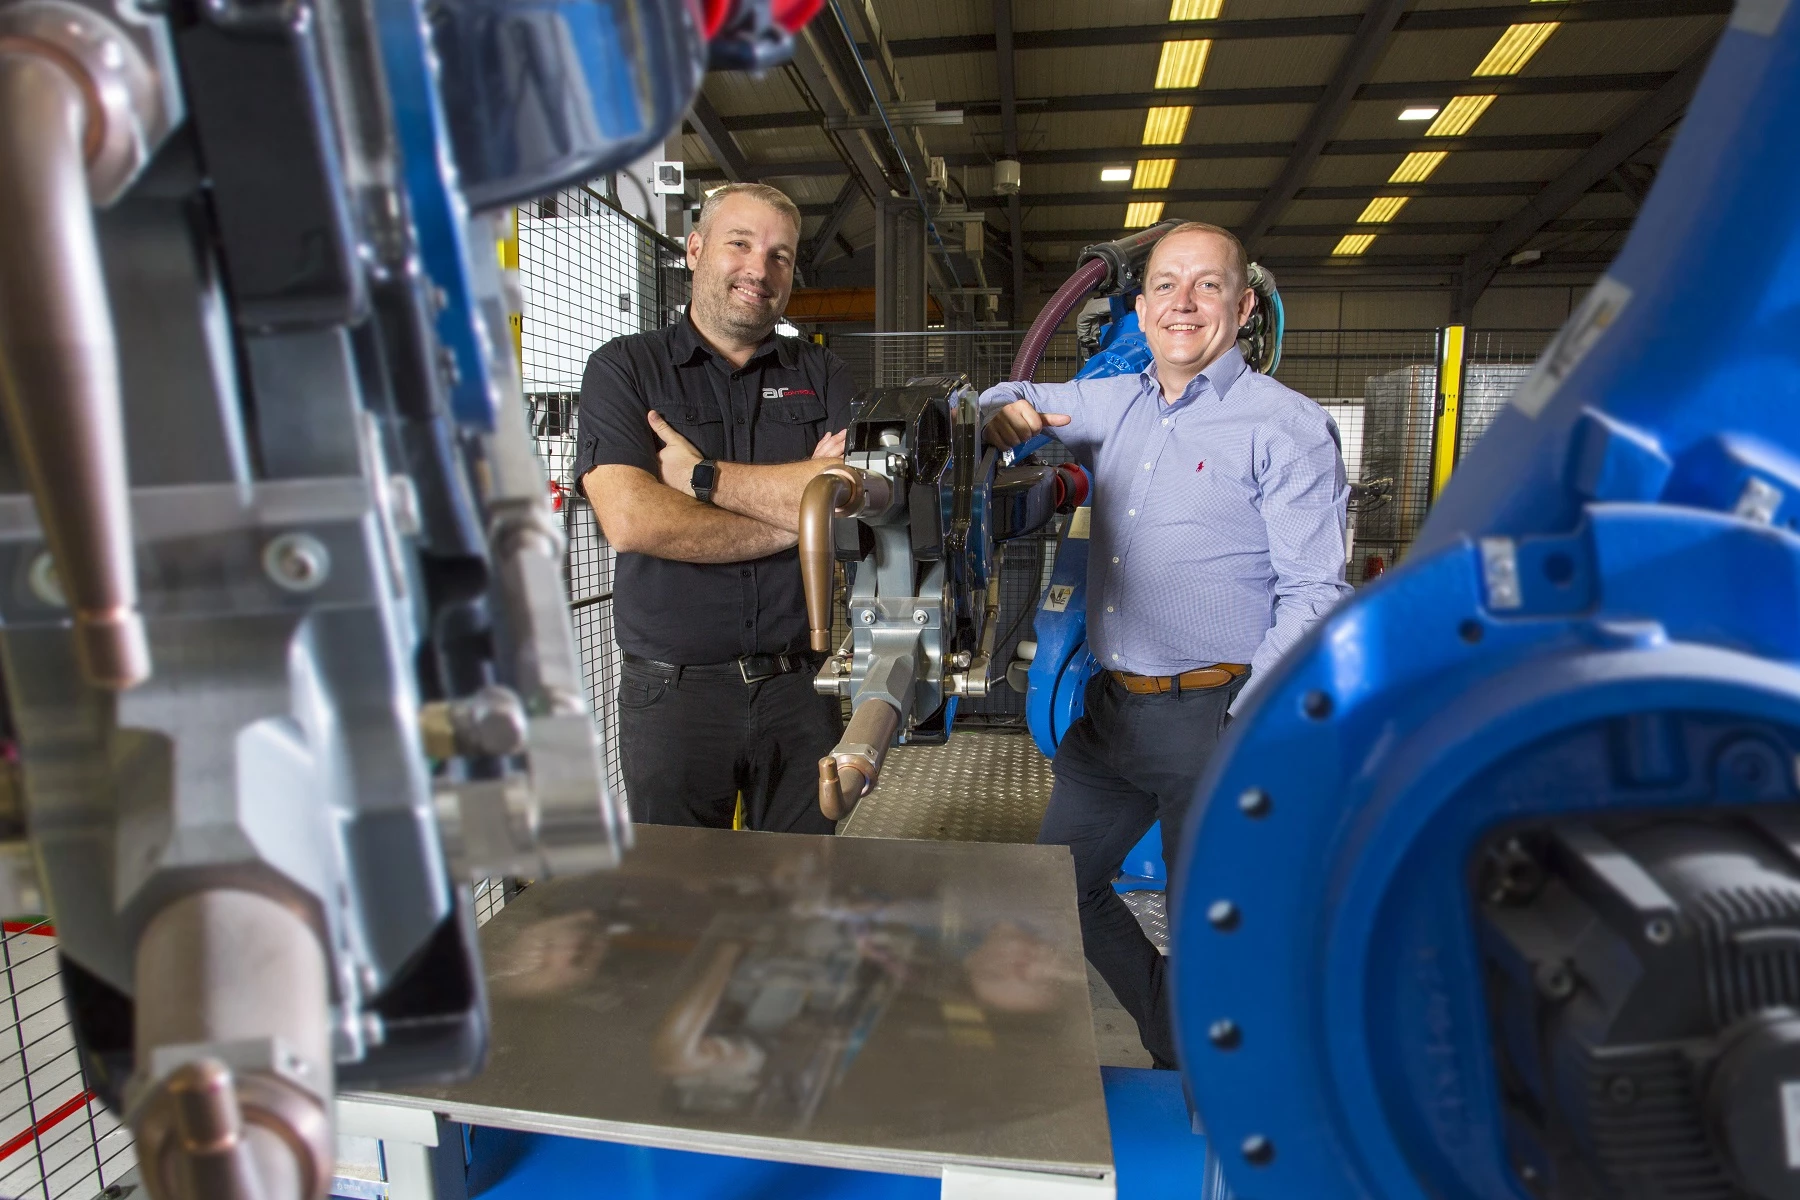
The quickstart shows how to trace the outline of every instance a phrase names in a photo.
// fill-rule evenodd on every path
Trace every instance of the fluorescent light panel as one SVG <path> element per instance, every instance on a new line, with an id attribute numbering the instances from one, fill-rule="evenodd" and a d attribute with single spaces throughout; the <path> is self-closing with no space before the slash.
<path id="1" fill-rule="evenodd" d="M 1135 174 L 1132 178 L 1132 188 L 1155 190 L 1169 187 L 1176 163 L 1175 159 L 1147 159 L 1137 161 Z"/>
<path id="2" fill-rule="evenodd" d="M 1158 89 L 1193 89 L 1200 85 L 1211 44 L 1210 40 L 1167 41 L 1163 44 L 1154 86 Z"/>
<path id="3" fill-rule="evenodd" d="M 1441 112 L 1424 133 L 1428 137 L 1459 136 L 1467 132 L 1494 101 L 1497 97 L 1491 94 L 1457 96 L 1445 105 Z"/>
<path id="4" fill-rule="evenodd" d="M 1440 109 L 1435 106 L 1420 106 L 1404 108 L 1397 119 L 1404 121 L 1414 121 L 1429 120 L 1439 115 Z"/>
<path id="5" fill-rule="evenodd" d="M 1409 198 L 1402 196 L 1389 196 L 1373 198 L 1356 220 L 1359 224 L 1376 223 L 1385 223 L 1391 221 L 1408 202 Z"/>
<path id="6" fill-rule="evenodd" d="M 1416 152 L 1409 154 L 1391 176 L 1388 182 L 1397 184 L 1422 182 L 1430 176 L 1447 156 L 1447 152 L 1441 151 L 1432 152 Z"/>
<path id="7" fill-rule="evenodd" d="M 1224 0 L 1172 0 L 1169 21 L 1204 20 L 1217 19 L 1221 12 Z"/>
<path id="8" fill-rule="evenodd" d="M 1131 168 L 1125 167 L 1111 167 L 1102 169 L 1100 176 L 1102 182 L 1123 182 L 1131 179 L 1133 173 Z"/>
<path id="9" fill-rule="evenodd" d="M 1155 202 L 1133 202 L 1128 207 L 1124 223 L 1125 228 L 1143 228 L 1154 224 L 1161 220 L 1165 202 L 1157 201 Z"/>
<path id="10" fill-rule="evenodd" d="M 1192 110 L 1190 106 L 1173 107 L 1154 107 L 1148 110 L 1142 141 L 1146 145 L 1172 145 L 1182 143 Z"/>
<path id="11" fill-rule="evenodd" d="M 1375 241 L 1375 234 L 1346 234 L 1332 251 L 1333 256 L 1353 256 L 1363 254 Z"/>
<path id="12" fill-rule="evenodd" d="M 1474 77 L 1514 75 L 1518 74 L 1560 25 L 1556 21 L 1547 23 L 1517 24 L 1510 27 L 1501 36 L 1473 72 Z"/>

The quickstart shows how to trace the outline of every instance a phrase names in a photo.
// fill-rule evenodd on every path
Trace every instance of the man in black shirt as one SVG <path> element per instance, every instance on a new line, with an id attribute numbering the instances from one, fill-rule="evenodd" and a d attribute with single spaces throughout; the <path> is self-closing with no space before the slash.
<path id="1" fill-rule="evenodd" d="M 800 495 L 814 474 L 840 457 L 854 386 L 843 362 L 815 343 L 772 334 L 791 292 L 801 215 L 788 197 L 764 184 L 733 184 L 710 195 L 686 247 L 693 276 L 689 314 L 670 328 L 613 340 L 591 356 L 582 385 L 576 476 L 618 556 L 614 579 L 615 630 L 625 657 L 618 699 L 620 745 L 628 799 L 635 821 L 729 828 L 741 793 L 745 825 L 760 830 L 830 833 L 834 827 L 817 806 L 817 764 L 842 734 L 838 702 L 812 690 L 821 659 L 811 653 L 796 547 Z"/>

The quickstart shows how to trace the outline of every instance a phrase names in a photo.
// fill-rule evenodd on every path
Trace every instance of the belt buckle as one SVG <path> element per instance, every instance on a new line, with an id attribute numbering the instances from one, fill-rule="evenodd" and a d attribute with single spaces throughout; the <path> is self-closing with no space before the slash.
<path id="1" fill-rule="evenodd" d="M 744 656 L 736 660 L 742 679 L 746 686 L 775 677 L 781 673 L 779 670 L 771 672 L 751 675 L 746 664 L 750 657 L 770 657 L 768 656 Z"/>

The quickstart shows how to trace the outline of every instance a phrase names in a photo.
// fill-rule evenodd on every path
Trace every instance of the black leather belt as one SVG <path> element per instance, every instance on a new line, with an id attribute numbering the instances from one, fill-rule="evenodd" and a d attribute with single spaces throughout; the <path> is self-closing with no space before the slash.
<path id="1" fill-rule="evenodd" d="M 746 684 L 756 683 L 788 673 L 817 670 L 821 657 L 806 651 L 780 654 L 756 654 L 716 663 L 687 665 L 672 664 L 627 653 L 622 654 L 626 663 L 651 670 L 675 680 L 686 674 L 703 676 L 736 675 Z"/>

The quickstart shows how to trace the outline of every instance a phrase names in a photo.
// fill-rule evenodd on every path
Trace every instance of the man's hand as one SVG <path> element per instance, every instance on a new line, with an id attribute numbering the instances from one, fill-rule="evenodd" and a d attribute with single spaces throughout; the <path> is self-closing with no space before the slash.
<path id="1" fill-rule="evenodd" d="M 1039 413 L 1028 400 L 1021 399 L 1012 402 L 993 412 L 985 427 L 985 440 L 991 444 L 1004 449 L 1020 444 L 1042 432 L 1047 427 L 1061 427 L 1070 424 L 1071 416 L 1055 413 Z"/>
<path id="2" fill-rule="evenodd" d="M 665 444 L 659 453 L 659 472 L 662 483 L 690 497 L 694 495 L 692 488 L 692 471 L 703 457 L 691 443 L 664 420 L 658 412 L 651 410 L 646 415 L 654 434 Z"/>
<path id="3" fill-rule="evenodd" d="M 828 433 L 821 438 L 810 456 L 813 459 L 829 458 L 834 459 L 842 457 L 846 448 L 847 429 L 832 433 Z"/>

